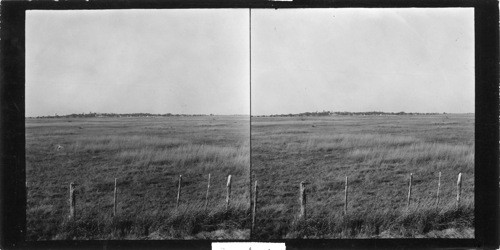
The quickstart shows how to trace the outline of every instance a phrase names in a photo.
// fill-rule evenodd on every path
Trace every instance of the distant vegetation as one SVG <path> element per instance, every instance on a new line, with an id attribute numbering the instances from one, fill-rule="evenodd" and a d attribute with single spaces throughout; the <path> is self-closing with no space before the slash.
<path id="1" fill-rule="evenodd" d="M 62 115 L 44 116 L 28 117 L 31 118 L 83 118 L 106 117 L 185 117 L 208 116 L 213 116 L 213 114 L 176 114 L 168 113 L 162 114 L 140 113 L 104 113 L 88 112 L 90 113 L 72 114 Z M 323 116 L 342 115 L 346 116 L 365 115 L 432 115 L 436 115 L 447 114 L 445 113 L 429 113 L 407 112 L 384 112 L 380 111 L 358 112 L 348 112 L 344 111 L 340 112 L 324 111 L 320 112 L 316 111 L 317 112 L 308 112 L 292 114 L 293 113 L 285 114 L 277 114 L 269 115 L 251 116 L 254 117 L 293 117 L 316 116 Z"/>
<path id="2" fill-rule="evenodd" d="M 31 117 L 34 118 L 82 118 L 105 117 L 169 117 L 173 116 L 176 117 L 183 116 L 181 117 L 202 116 L 209 116 L 205 114 L 173 114 L 169 113 L 163 114 L 139 113 L 126 113 L 122 114 L 116 113 L 102 113 L 88 112 L 90 113 L 73 114 L 63 115 L 59 115 L 55 114 L 54 116 L 41 116 Z"/>
<path id="3" fill-rule="evenodd" d="M 350 116 L 357 115 L 440 115 L 440 113 L 428 113 L 408 112 L 410 113 L 404 112 L 383 112 L 379 111 L 359 112 L 345 112 L 347 111 L 340 112 L 324 111 L 320 112 L 316 111 L 317 112 L 308 112 L 293 114 L 292 113 L 286 114 L 276 114 L 270 115 L 252 116 L 255 117 L 291 117 L 314 116 L 321 116 L 342 115 L 346 115 Z"/>

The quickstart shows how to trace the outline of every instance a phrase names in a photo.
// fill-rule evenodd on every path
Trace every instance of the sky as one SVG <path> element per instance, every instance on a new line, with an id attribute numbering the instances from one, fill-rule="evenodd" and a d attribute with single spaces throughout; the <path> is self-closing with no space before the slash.
<path id="1" fill-rule="evenodd" d="M 26 26 L 26 116 L 61 115 L 75 113 L 131 113 L 238 114 L 266 115 L 322 111 L 357 111 L 474 113 L 474 17 L 472 8 L 380 9 L 333 9 L 251 9 L 251 28 L 248 9 L 116 10 L 27 10 Z"/>
<path id="2" fill-rule="evenodd" d="M 251 67 L 252 71 L 251 100 L 252 115 L 264 115 L 324 111 L 350 111 L 421 112 L 474 113 L 474 17 L 472 8 L 413 9 L 252 9 L 251 30 Z"/>
<path id="3" fill-rule="evenodd" d="M 27 10 L 26 23 L 26 116 L 61 115 L 75 113 L 134 113 L 138 112 L 157 113 L 212 114 L 250 114 L 249 51 L 249 9 L 233 9 L 175 10 Z"/>

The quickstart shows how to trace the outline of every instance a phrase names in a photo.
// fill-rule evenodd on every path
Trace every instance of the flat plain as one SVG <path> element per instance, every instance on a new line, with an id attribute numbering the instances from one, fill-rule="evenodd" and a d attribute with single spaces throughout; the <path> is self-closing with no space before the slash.
<path id="1" fill-rule="evenodd" d="M 250 154 L 249 143 L 249 116 L 206 116 L 184 117 L 60 118 L 46 119 L 26 119 L 27 240 L 109 239 L 245 239 L 249 237 L 250 202 L 249 197 Z M 76 184 L 76 217 L 69 220 L 69 186 L 72 181 Z M 232 175 L 231 195 L 229 210 L 225 206 L 227 175 Z M 113 217 L 113 194 L 115 177 L 117 180 L 117 215 Z M 179 175 L 183 175 L 179 208 L 175 208 Z M 208 208 L 204 207 L 209 173 L 211 177 Z"/>
<path id="2" fill-rule="evenodd" d="M 311 238 L 394 238 L 439 237 L 474 238 L 474 114 L 443 114 L 439 115 L 421 115 L 341 116 L 337 115 L 321 117 L 251 117 L 252 180 L 259 182 L 255 231 L 253 235 L 256 239 Z M 299 218 L 299 184 L 303 181 L 308 182 L 306 189 L 307 198 L 306 218 Z M 457 175 L 462 172 L 462 185 L 460 201 L 457 206 Z M 347 215 L 344 216 L 345 180 L 348 176 L 348 196 Z M 413 174 L 411 199 L 409 208 L 407 202 L 410 172 Z M 441 172 L 440 201 L 437 205 L 438 172 Z"/>

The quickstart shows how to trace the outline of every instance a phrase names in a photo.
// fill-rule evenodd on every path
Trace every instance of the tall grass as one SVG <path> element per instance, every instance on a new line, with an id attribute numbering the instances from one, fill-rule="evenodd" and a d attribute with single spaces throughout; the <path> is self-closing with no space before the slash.
<path id="1" fill-rule="evenodd" d="M 252 119 L 252 174 L 254 179 L 258 180 L 261 187 L 259 191 L 261 222 L 259 237 L 266 239 L 326 237 L 471 237 L 470 230 L 473 226 L 474 158 L 473 116 L 463 115 L 443 116 L 389 116 L 355 117 L 261 118 Z M 441 204 L 453 204 L 458 173 L 463 173 L 462 198 L 465 202 L 457 212 L 460 216 L 447 216 L 457 209 L 441 207 L 440 213 L 432 213 L 436 196 L 438 172 L 442 172 L 441 183 Z M 297 221 L 299 188 L 300 181 L 308 181 L 308 213 L 310 218 L 305 221 Z M 423 221 L 433 220 L 446 221 L 444 228 L 433 222 L 420 231 L 412 227 L 413 223 L 406 223 L 412 215 Z M 343 210 L 344 182 L 346 175 L 349 179 L 349 215 L 345 218 L 338 212 Z M 408 175 L 413 172 L 412 206 L 409 213 L 405 211 L 408 188 Z M 376 233 L 371 229 L 356 229 L 364 225 L 370 228 L 372 223 L 384 225 Z M 450 233 L 446 236 L 435 230 L 463 230 L 456 234 Z M 349 230 L 339 230 L 347 222 Z M 459 223 L 465 215 L 465 223 Z"/>
<path id="2" fill-rule="evenodd" d="M 338 213 L 328 217 L 313 216 L 306 219 L 296 219 L 292 221 L 290 227 L 284 238 L 389 238 L 442 237 L 447 238 L 455 235 L 447 235 L 444 230 L 452 228 L 457 229 L 465 229 L 473 227 L 474 223 L 474 206 L 472 200 L 468 200 L 458 205 L 450 203 L 443 207 L 425 206 L 418 208 L 414 207 L 409 210 L 404 209 L 375 211 L 369 209 L 352 213 L 345 215 Z M 466 235 L 466 237 L 470 237 L 474 235 Z"/>
<path id="3" fill-rule="evenodd" d="M 240 239 L 248 236 L 247 217 L 249 206 L 248 182 L 250 173 L 249 125 L 247 117 L 227 117 L 126 118 L 54 119 L 27 120 L 26 170 L 28 198 L 27 203 L 27 240 L 70 239 L 102 239 L 175 238 L 179 239 L 204 238 Z M 70 182 L 77 183 L 77 220 L 68 222 L 68 187 Z M 232 175 L 231 207 L 229 211 L 223 210 L 227 175 Z M 118 217 L 111 218 L 114 178 L 118 179 Z M 176 209 L 178 175 L 183 175 L 182 190 L 179 209 Z M 212 175 L 208 210 L 204 209 L 208 173 Z"/>
<path id="4" fill-rule="evenodd" d="M 159 211 L 141 216 L 121 215 L 114 217 L 100 213 L 99 211 L 87 211 L 82 215 L 74 220 L 65 219 L 61 221 L 61 233 L 55 235 L 53 239 L 62 240 L 103 239 L 188 239 L 223 238 L 237 238 L 241 239 L 248 238 L 249 234 L 247 222 L 249 216 L 249 212 L 246 205 L 240 204 L 231 206 L 228 210 L 223 206 L 219 206 L 206 210 L 201 206 L 188 206 L 184 205 L 175 210 L 163 211 Z M 219 231 L 216 235 L 215 231 Z"/>
<path id="5" fill-rule="evenodd" d="M 430 143 L 411 136 L 386 135 L 376 134 L 345 134 L 323 135 L 305 135 L 302 134 L 293 136 L 274 138 L 276 144 L 286 144 L 285 153 L 316 151 L 330 152 L 334 150 L 345 150 L 348 156 L 354 160 L 369 164 L 379 164 L 383 161 L 388 162 L 398 162 L 406 164 L 422 164 L 431 163 L 438 164 L 441 162 L 471 166 L 474 161 L 474 156 L 473 145 L 464 144 Z"/>

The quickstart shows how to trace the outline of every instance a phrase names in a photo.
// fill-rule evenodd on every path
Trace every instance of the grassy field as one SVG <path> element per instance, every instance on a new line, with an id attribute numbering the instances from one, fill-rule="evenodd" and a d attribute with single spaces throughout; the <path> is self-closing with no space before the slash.
<path id="1" fill-rule="evenodd" d="M 410 237 L 474 237 L 474 114 L 450 114 L 426 116 L 346 116 L 312 117 L 255 117 L 251 118 L 252 178 L 259 181 L 259 194 L 257 220 L 255 235 L 257 239 L 306 238 L 357 238 L 378 237 L 387 238 Z M 307 219 L 298 219 L 299 207 L 299 185 L 300 181 L 308 181 L 307 190 Z M 457 175 L 463 172 L 461 205 L 457 207 L 455 202 Z M 343 217 L 344 195 L 344 184 L 346 175 L 349 179 L 348 215 Z M 406 203 L 409 173 L 413 173 L 413 185 L 411 205 L 407 212 Z M 441 183 L 441 199 L 439 207 L 435 206 L 438 178 L 438 172 L 442 172 Z"/>
<path id="2" fill-rule="evenodd" d="M 36 119 L 26 119 L 27 232 L 27 240 L 78 239 L 244 239 L 249 237 L 249 176 L 250 172 L 249 125 L 249 116 L 206 116 L 202 117 L 82 118 Z M 69 182 L 76 182 L 77 202 L 75 220 L 68 220 L 69 208 Z M 118 178 L 118 216 L 112 217 L 114 178 Z M 228 175 L 232 175 L 231 209 L 225 209 L 226 184 Z M 179 175 L 183 175 L 183 183 L 180 206 L 175 208 Z M 211 173 L 210 199 L 208 209 L 204 209 L 208 173 Z"/>

